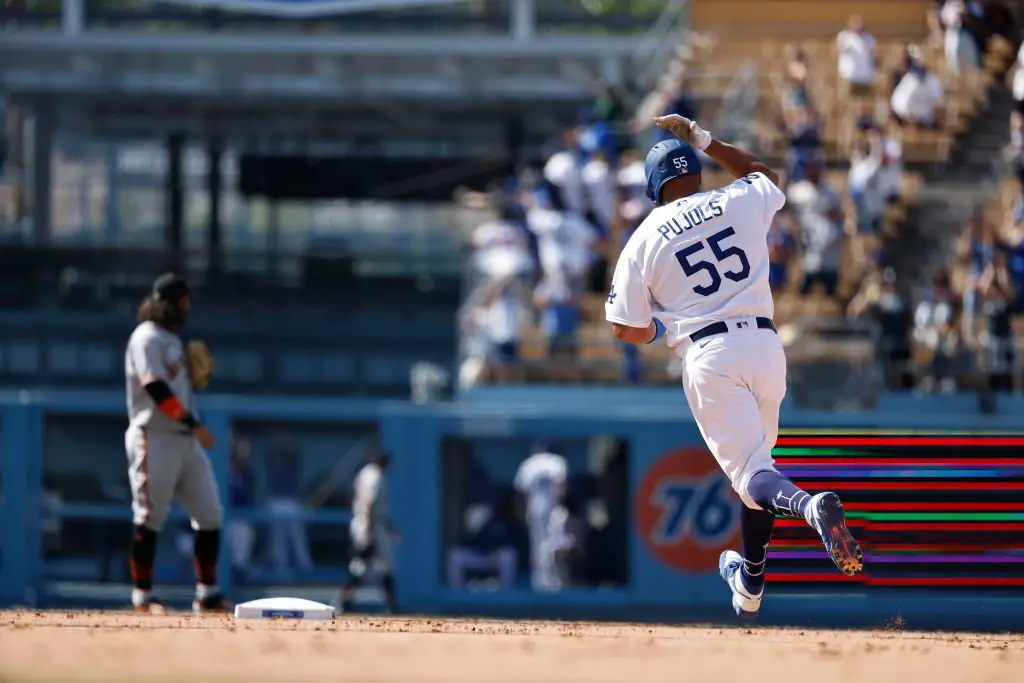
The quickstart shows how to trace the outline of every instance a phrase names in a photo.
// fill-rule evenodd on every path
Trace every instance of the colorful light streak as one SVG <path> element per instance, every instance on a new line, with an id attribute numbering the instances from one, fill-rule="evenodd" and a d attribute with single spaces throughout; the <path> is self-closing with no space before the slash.
<path id="1" fill-rule="evenodd" d="M 1024 558 L 1024 434 L 938 434 L 890 433 L 825 434 L 818 430 L 794 430 L 782 435 L 773 454 L 779 469 L 812 491 L 833 490 L 841 493 L 846 504 L 849 525 L 865 548 L 866 571 L 852 580 L 826 569 L 830 565 L 815 536 L 801 520 L 779 519 L 770 554 L 769 579 L 791 583 L 824 583 L 858 586 L 908 586 L 958 588 L 1007 588 L 1024 586 L 1021 568 Z"/>

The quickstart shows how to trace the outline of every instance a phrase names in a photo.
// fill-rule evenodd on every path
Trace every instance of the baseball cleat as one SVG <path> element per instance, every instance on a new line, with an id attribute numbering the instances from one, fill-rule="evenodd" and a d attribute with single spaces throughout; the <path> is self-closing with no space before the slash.
<path id="1" fill-rule="evenodd" d="M 155 599 L 150 599 L 143 603 L 134 606 L 137 613 L 159 616 L 163 616 L 167 614 L 167 610 L 166 605 L 159 600 Z"/>
<path id="2" fill-rule="evenodd" d="M 234 603 L 229 600 L 221 594 L 215 594 L 201 600 L 197 599 L 193 601 L 193 612 L 196 614 L 232 614 L 234 609 Z"/>
<path id="3" fill-rule="evenodd" d="M 742 578 L 743 557 L 734 550 L 727 550 L 721 554 L 719 564 L 720 575 L 732 592 L 732 604 L 738 617 L 742 619 L 752 619 L 758 616 L 761 601 L 763 597 L 763 585 L 756 593 L 747 588 Z"/>
<path id="4" fill-rule="evenodd" d="M 843 505 L 838 496 L 830 491 L 813 496 L 810 502 L 809 523 L 819 535 L 828 553 L 839 570 L 846 576 L 853 576 L 863 570 L 863 551 L 848 530 Z"/>

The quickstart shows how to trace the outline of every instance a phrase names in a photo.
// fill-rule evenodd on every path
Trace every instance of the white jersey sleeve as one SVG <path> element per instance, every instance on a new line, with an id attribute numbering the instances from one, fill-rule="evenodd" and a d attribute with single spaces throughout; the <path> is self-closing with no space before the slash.
<path id="1" fill-rule="evenodd" d="M 775 214 L 785 205 L 786 199 L 785 193 L 761 172 L 754 172 L 737 181 L 749 184 L 756 195 L 761 198 L 764 209 L 764 226 L 769 227 Z"/>
<path id="2" fill-rule="evenodd" d="M 128 348 L 128 357 L 135 375 L 142 386 L 157 380 L 167 381 L 171 379 L 171 359 L 167 357 L 169 349 L 165 339 L 158 335 L 153 333 L 151 326 L 141 326 L 130 338 Z"/>
<path id="3" fill-rule="evenodd" d="M 645 328 L 650 325 L 652 318 L 652 298 L 641 268 L 637 247 L 644 244 L 642 240 L 631 238 L 620 254 L 613 274 L 612 283 L 605 306 L 606 319 L 610 322 L 637 328 Z"/>

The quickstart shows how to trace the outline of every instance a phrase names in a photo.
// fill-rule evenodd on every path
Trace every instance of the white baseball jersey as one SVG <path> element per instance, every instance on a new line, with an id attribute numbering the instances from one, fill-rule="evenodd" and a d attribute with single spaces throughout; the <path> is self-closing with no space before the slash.
<path id="1" fill-rule="evenodd" d="M 377 542 L 388 535 L 388 499 L 385 475 L 379 465 L 370 462 L 359 471 L 354 482 L 354 492 L 352 504 L 353 517 L 350 527 L 350 532 L 357 545 L 364 546 Z"/>
<path id="2" fill-rule="evenodd" d="M 733 318 L 773 317 L 773 301 L 768 278 L 769 266 L 767 235 L 775 214 L 785 203 L 785 194 L 761 173 L 753 173 L 721 189 L 696 194 L 655 209 L 634 233 L 620 254 L 606 306 L 607 321 L 645 329 L 655 315 L 666 325 L 666 341 L 674 347 L 691 334 L 712 323 Z"/>
<path id="3" fill-rule="evenodd" d="M 159 410 L 143 386 L 157 379 L 164 380 L 181 403 L 189 412 L 198 417 L 191 384 L 188 373 L 188 366 L 181 340 L 177 335 L 152 322 L 140 323 L 129 338 L 125 355 L 125 365 L 127 392 L 127 406 L 131 427 L 146 427 L 180 432 L 183 427 Z"/>
<path id="4" fill-rule="evenodd" d="M 564 457 L 555 453 L 540 452 L 532 455 L 521 463 L 516 473 L 513 484 L 515 489 L 526 497 L 526 517 L 530 546 L 530 556 L 534 588 L 546 586 L 547 578 L 545 552 L 552 533 L 552 515 L 560 503 L 556 488 L 566 485 L 568 476 L 567 463 Z"/>

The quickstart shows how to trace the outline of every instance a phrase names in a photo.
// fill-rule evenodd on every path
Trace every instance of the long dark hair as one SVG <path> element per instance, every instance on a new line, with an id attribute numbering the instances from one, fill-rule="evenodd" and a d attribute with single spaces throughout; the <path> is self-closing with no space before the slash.
<path id="1" fill-rule="evenodd" d="M 180 306 L 176 303 L 151 296 L 147 296 L 141 303 L 138 309 L 138 322 L 152 322 L 170 331 L 176 331 L 182 329 L 184 322 L 184 315 Z"/>

